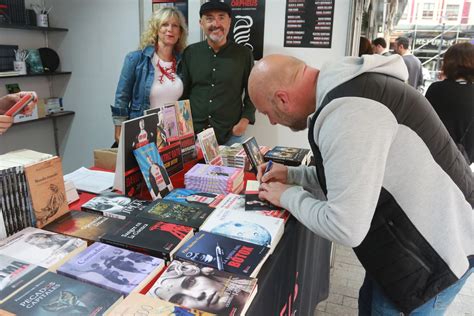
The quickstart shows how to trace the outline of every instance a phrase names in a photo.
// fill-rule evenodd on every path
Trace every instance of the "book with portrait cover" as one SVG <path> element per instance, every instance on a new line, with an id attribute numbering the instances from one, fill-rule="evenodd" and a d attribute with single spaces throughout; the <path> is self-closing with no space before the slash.
<path id="1" fill-rule="evenodd" d="M 115 230 L 121 227 L 123 220 L 99 215 L 93 213 L 78 211 L 71 211 L 67 214 L 66 214 L 60 218 L 44 227 L 45 230 L 83 239 L 89 244 L 91 244 L 96 241 L 99 241 L 101 236 L 105 234 L 106 232 Z"/>
<path id="2" fill-rule="evenodd" d="M 173 201 L 187 205 L 200 208 L 202 207 L 215 209 L 214 208 L 224 199 L 225 195 L 223 194 L 212 193 L 206 192 L 200 192 L 195 190 L 180 188 L 178 188 L 171 191 L 163 200 L 168 200 Z"/>
<path id="3" fill-rule="evenodd" d="M 185 163 L 196 159 L 195 140 L 194 133 L 192 116 L 190 102 L 189 100 L 180 100 L 175 102 L 177 124 L 178 126 L 178 131 L 182 154 L 184 164 Z"/>
<path id="4" fill-rule="evenodd" d="M 111 308 L 122 299 L 122 295 L 117 293 L 50 272 L 48 272 L 35 280 L 15 294 L 1 306 L 2 309 L 18 315 L 27 316 L 82 315 L 106 315 Z"/>
<path id="5" fill-rule="evenodd" d="M 168 140 L 168 142 L 172 143 L 173 142 L 179 142 L 179 137 L 178 124 L 176 114 L 176 108 L 174 103 L 172 104 L 168 104 L 162 107 L 161 111 L 163 112 L 164 129 Z"/>
<path id="6" fill-rule="evenodd" d="M 128 219 L 121 221 L 121 225 L 114 230 L 110 230 L 100 238 L 101 242 L 143 253 L 158 257 L 168 261 L 171 261 L 175 252 L 179 246 L 193 235 L 193 229 L 190 227 L 143 218 L 138 218 L 134 219 Z"/>
<path id="7" fill-rule="evenodd" d="M 210 316 L 215 315 L 195 309 L 191 309 L 145 295 L 137 293 L 132 293 L 123 300 L 123 301 L 116 305 L 114 309 L 110 313 L 110 315 L 119 315 L 121 316 L 134 315 L 175 316 Z"/>
<path id="8" fill-rule="evenodd" d="M 0 254 L 0 303 L 4 303 L 9 297 L 28 284 L 40 276 L 47 272 L 47 269 L 6 255 Z"/>
<path id="9" fill-rule="evenodd" d="M 219 151 L 219 146 L 216 138 L 215 133 L 213 128 L 209 128 L 197 134 L 197 138 L 203 153 L 205 160 L 206 164 L 222 166 L 223 165 L 223 161 Z"/>
<path id="10" fill-rule="evenodd" d="M 271 160 L 274 162 L 281 163 L 290 166 L 299 166 L 303 161 L 310 151 L 309 149 L 298 148 L 281 146 L 276 146 L 273 148 L 264 155 L 265 162 Z"/>
<path id="11" fill-rule="evenodd" d="M 227 237 L 203 231 L 197 233 L 188 241 L 179 248 L 176 254 L 176 259 L 183 261 L 189 261 L 198 264 L 211 267 L 215 269 L 220 269 L 232 273 L 245 276 L 256 277 L 261 267 L 269 255 L 269 248 L 265 246 L 261 246 Z"/>
<path id="12" fill-rule="evenodd" d="M 246 184 L 245 197 L 245 211 L 283 211 L 283 208 L 274 205 L 266 201 L 262 200 L 258 197 L 259 191 L 260 182 L 255 180 L 248 180 Z"/>
<path id="13" fill-rule="evenodd" d="M 164 267 L 164 260 L 99 242 L 96 242 L 85 250 L 69 260 L 65 264 L 58 268 L 57 273 L 80 281 L 88 283 L 123 294 L 125 296 L 133 292 L 138 292 L 154 278 Z"/>
<path id="14" fill-rule="evenodd" d="M 59 157 L 53 157 L 53 158 L 29 165 L 25 167 L 25 173 L 31 198 L 33 208 L 36 220 L 36 227 L 41 228 L 69 211 L 66 196 L 61 161 Z"/>
<path id="15" fill-rule="evenodd" d="M 257 291 L 257 280 L 253 278 L 217 270 L 210 267 L 205 267 L 189 262 L 185 262 L 174 260 L 153 285 L 146 295 L 187 307 L 197 308 L 203 311 L 219 315 L 244 315 L 255 295 Z M 191 299 L 193 297 L 199 297 L 199 300 Z"/>
<path id="16" fill-rule="evenodd" d="M 253 172 L 256 173 L 258 172 L 258 166 L 264 163 L 264 158 L 262 154 L 255 138 L 256 137 L 250 137 L 242 143 L 243 149 L 244 149 L 247 156 L 252 167 Z"/>
<path id="17" fill-rule="evenodd" d="M 226 209 L 216 208 L 203 225 L 200 230 L 244 241 L 258 245 L 269 247 L 272 253 L 284 232 L 284 221 L 281 219 L 262 215 L 251 212 L 238 211 Z"/>
<path id="18" fill-rule="evenodd" d="M 168 194 L 173 188 L 173 186 L 156 147 L 155 143 L 149 143 L 133 151 L 148 189 L 153 200 L 162 198 Z"/>
<path id="19" fill-rule="evenodd" d="M 122 124 L 117 159 L 114 181 L 114 188 L 122 192 L 128 196 L 135 196 L 141 192 L 145 185 L 140 169 L 133 153 L 134 150 L 150 143 L 154 143 L 156 139 L 156 129 L 158 117 L 154 114 L 150 114 L 125 121 Z"/>
<path id="20" fill-rule="evenodd" d="M 139 217 L 162 221 L 170 223 L 192 227 L 196 230 L 204 223 L 213 210 L 212 208 L 204 208 L 191 206 L 168 200 L 156 200 L 147 207 L 147 208 L 136 216 Z"/>
<path id="21" fill-rule="evenodd" d="M 94 197 L 86 203 L 82 204 L 81 209 L 84 211 L 94 213 L 101 215 L 120 219 L 124 219 L 128 217 L 134 217 L 140 212 L 146 208 L 150 203 L 150 201 L 141 200 L 130 197 L 123 195 L 121 195 L 111 192 L 107 193 L 102 193 L 101 195 Z"/>
<path id="22" fill-rule="evenodd" d="M 164 115 L 163 114 L 162 108 L 155 108 L 153 109 L 149 109 L 144 111 L 145 114 L 157 114 L 158 118 L 157 124 L 156 139 L 156 145 L 160 154 L 165 167 L 170 177 L 183 169 L 183 160 L 180 141 L 176 140 L 169 140 L 165 131 Z"/>
<path id="23" fill-rule="evenodd" d="M 231 194 L 226 195 L 224 199 L 218 204 L 217 208 L 233 210 L 238 211 L 245 211 L 245 195 L 240 195 L 231 193 Z M 290 214 L 287 210 L 281 209 L 283 210 L 259 211 L 254 211 L 254 213 L 273 217 L 280 218 L 286 223 L 289 218 Z"/>
<path id="24" fill-rule="evenodd" d="M 28 227 L 5 239 L 0 241 L 0 254 L 6 255 L 16 259 L 40 266 L 53 271 L 64 262 L 87 247 L 87 244 L 83 240 L 32 227 Z"/>

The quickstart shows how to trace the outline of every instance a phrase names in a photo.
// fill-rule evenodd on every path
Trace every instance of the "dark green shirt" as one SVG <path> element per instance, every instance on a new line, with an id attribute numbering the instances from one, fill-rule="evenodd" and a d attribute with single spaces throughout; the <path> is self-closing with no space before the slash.
<path id="1" fill-rule="evenodd" d="M 184 50 L 178 70 L 184 85 L 182 99 L 190 99 L 194 128 L 196 134 L 209 127 L 213 127 L 219 144 L 223 144 L 231 137 L 233 126 L 238 123 L 241 118 L 247 118 L 252 125 L 255 120 L 255 108 L 250 99 L 247 92 L 248 78 L 254 63 L 252 52 L 247 48 L 232 42 L 226 43 L 216 54 L 208 44 L 206 40 L 189 46 Z"/>

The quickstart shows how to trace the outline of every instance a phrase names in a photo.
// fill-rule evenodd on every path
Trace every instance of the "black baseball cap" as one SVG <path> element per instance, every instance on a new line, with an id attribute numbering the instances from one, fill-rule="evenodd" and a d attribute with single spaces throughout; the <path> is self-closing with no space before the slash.
<path id="1" fill-rule="evenodd" d="M 229 5 L 225 3 L 218 0 L 211 0 L 209 1 L 204 3 L 201 7 L 199 13 L 201 18 L 206 12 L 207 12 L 215 10 L 222 11 L 226 12 L 230 17 L 231 15 L 231 9 Z"/>

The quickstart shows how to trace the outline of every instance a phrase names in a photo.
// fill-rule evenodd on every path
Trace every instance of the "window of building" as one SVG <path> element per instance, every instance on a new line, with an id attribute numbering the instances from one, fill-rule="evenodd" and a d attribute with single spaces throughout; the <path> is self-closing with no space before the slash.
<path id="1" fill-rule="evenodd" d="M 460 6 L 458 5 L 448 4 L 446 7 L 446 13 L 445 13 L 447 20 L 451 21 L 455 21 L 458 19 Z"/>
<path id="2" fill-rule="evenodd" d="M 424 3 L 423 6 L 422 15 L 422 19 L 433 19 L 434 9 L 435 6 L 434 3 Z"/>

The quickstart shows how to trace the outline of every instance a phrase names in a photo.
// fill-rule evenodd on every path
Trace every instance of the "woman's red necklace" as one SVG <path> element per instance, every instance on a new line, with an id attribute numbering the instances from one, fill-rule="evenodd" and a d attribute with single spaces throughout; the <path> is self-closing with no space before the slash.
<path id="1" fill-rule="evenodd" d="M 172 63 L 171 67 L 163 67 L 160 62 L 160 58 L 158 56 L 157 68 L 160 70 L 161 74 L 159 78 L 160 85 L 161 84 L 163 84 L 164 80 L 164 76 L 168 78 L 171 82 L 174 82 L 176 78 L 176 58 L 173 57 Z"/>

